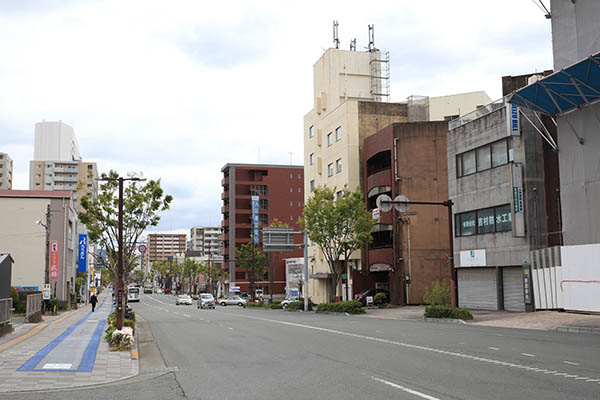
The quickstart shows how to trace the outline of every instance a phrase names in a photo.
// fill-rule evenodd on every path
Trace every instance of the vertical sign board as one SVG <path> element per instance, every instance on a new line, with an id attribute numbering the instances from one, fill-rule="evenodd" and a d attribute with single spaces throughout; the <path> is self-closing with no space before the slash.
<path id="1" fill-rule="evenodd" d="M 513 192 L 513 233 L 514 237 L 525 237 L 524 205 L 523 192 L 522 164 L 516 162 L 512 164 L 512 176 L 511 176 Z"/>
<path id="2" fill-rule="evenodd" d="M 49 255 L 50 259 L 49 266 L 49 279 L 58 279 L 58 270 L 59 252 L 58 241 L 50 241 L 50 251 Z"/>
<path id="3" fill-rule="evenodd" d="M 259 196 L 253 195 L 251 199 L 252 205 L 252 243 L 259 243 Z"/>
<path id="4" fill-rule="evenodd" d="M 519 110 L 517 106 L 513 104 L 507 103 L 506 107 L 507 113 L 507 119 L 506 117 L 507 124 L 508 136 L 520 136 Z"/>
<path id="5" fill-rule="evenodd" d="M 87 270 L 87 234 L 80 234 L 78 244 L 79 242 L 78 261 L 78 272 L 86 272 Z"/>

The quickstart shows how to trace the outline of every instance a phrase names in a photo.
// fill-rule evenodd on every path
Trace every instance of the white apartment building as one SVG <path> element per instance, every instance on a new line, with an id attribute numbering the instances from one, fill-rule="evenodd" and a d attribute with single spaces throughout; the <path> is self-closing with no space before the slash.
<path id="1" fill-rule="evenodd" d="M 13 177 L 13 160 L 9 157 L 7 153 L 0 152 L 0 190 L 8 190 L 12 189 Z"/>
<path id="2" fill-rule="evenodd" d="M 222 227 L 193 227 L 190 231 L 190 251 L 199 252 L 201 256 L 209 256 L 214 259 L 218 257 L 222 257 L 223 244 L 222 233 Z"/>
<path id="3" fill-rule="evenodd" d="M 81 161 L 81 157 L 77 140 L 75 136 L 74 129 L 61 121 L 44 121 L 35 124 L 34 153 L 34 160 L 47 161 Z"/>

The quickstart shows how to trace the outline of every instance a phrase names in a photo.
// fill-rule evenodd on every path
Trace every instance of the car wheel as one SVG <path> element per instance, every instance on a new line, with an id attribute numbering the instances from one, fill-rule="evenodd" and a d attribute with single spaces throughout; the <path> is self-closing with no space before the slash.
<path id="1" fill-rule="evenodd" d="M 239 301 L 238 306 L 242 307 L 240 306 L 243 306 L 243 304 L 244 303 L 240 302 Z"/>
<path id="2" fill-rule="evenodd" d="M 224 306 L 228 305 L 224 302 L 219 303 L 222 305 L 220 306 Z"/>

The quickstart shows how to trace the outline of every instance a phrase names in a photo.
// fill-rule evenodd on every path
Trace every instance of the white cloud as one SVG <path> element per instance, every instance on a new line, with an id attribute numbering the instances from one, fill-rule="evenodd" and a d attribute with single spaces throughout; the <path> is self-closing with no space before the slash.
<path id="1" fill-rule="evenodd" d="M 392 101 L 404 101 L 409 94 L 440 95 L 485 89 L 492 98 L 501 97 L 501 76 L 551 68 L 550 26 L 534 3 L 515 0 L 500 2 L 474 1 L 386 1 L 371 5 L 363 1 L 301 2 L 269 2 L 127 1 L 105 1 L 52 1 L 0 8 L 0 49 L 4 57 L 0 67 L 0 85 L 5 95 L 0 97 L 0 134 L 15 163 L 15 188 L 27 188 L 29 161 L 33 154 L 33 126 L 38 120 L 63 120 L 75 128 L 84 159 L 98 162 L 100 171 L 143 170 L 148 178 L 160 177 L 167 192 L 176 195 L 171 210 L 164 214 L 159 229 L 187 229 L 193 225 L 220 224 L 220 168 L 227 163 L 251 163 L 260 162 L 289 164 L 291 156 L 293 164 L 302 164 L 302 119 L 312 106 L 312 66 L 332 41 L 332 20 L 339 19 L 341 47 L 347 49 L 351 39 L 357 37 L 359 51 L 367 45 L 367 24 L 375 24 L 376 46 L 391 53 Z"/>

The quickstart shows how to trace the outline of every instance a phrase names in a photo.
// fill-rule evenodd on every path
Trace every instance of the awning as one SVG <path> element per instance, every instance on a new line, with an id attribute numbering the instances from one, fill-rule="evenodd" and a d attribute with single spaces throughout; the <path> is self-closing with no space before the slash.
<path id="1" fill-rule="evenodd" d="M 509 95 L 507 102 L 526 108 L 554 116 L 565 113 L 600 100 L 600 52 L 557 72 L 556 72 Z"/>

